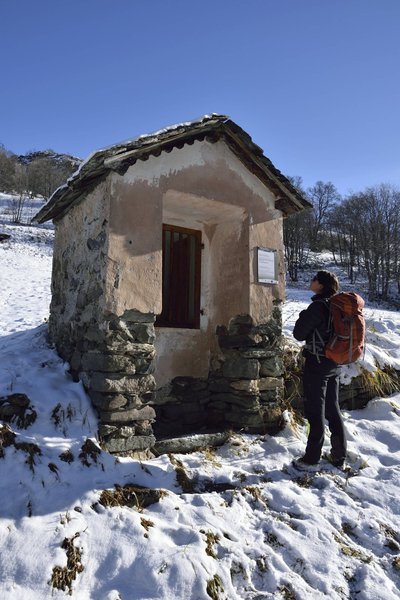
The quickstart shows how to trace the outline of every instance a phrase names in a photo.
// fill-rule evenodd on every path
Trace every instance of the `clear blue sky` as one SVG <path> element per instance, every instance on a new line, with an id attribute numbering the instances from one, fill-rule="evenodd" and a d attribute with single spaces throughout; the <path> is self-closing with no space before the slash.
<path id="1" fill-rule="evenodd" d="M 400 186 L 400 0 L 13 0 L 0 0 L 1 41 L 0 142 L 15 153 L 48 148 L 85 158 L 93 150 L 211 112 L 226 113 L 250 134 L 279 169 L 288 175 L 301 175 L 308 186 L 317 180 L 332 181 L 342 194 L 384 181 Z"/>

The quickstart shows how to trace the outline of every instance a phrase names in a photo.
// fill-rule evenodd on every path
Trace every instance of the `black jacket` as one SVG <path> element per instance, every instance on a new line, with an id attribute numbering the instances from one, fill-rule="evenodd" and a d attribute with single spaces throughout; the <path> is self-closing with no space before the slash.
<path id="1" fill-rule="evenodd" d="M 308 308 L 300 312 L 299 317 L 295 324 L 293 331 L 293 335 L 297 341 L 306 341 L 306 347 L 311 348 L 314 343 L 317 347 L 317 351 L 323 354 L 324 347 L 330 336 L 329 327 L 329 308 L 328 299 L 320 295 L 314 295 L 311 303 Z"/>

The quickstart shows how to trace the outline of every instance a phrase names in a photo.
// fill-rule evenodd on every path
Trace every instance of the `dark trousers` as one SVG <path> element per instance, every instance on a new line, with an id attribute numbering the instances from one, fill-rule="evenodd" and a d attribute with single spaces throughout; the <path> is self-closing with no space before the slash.
<path id="1" fill-rule="evenodd" d="M 338 461 L 344 460 L 346 456 L 346 440 L 344 426 L 339 407 L 339 370 L 336 364 L 331 360 L 321 357 L 319 363 L 315 356 L 306 352 L 305 364 L 303 376 L 304 400 L 304 409 L 305 417 L 309 422 L 310 428 L 304 460 L 311 463 L 319 462 L 324 441 L 325 423 L 326 417 L 331 434 L 331 455 L 333 460 Z"/>

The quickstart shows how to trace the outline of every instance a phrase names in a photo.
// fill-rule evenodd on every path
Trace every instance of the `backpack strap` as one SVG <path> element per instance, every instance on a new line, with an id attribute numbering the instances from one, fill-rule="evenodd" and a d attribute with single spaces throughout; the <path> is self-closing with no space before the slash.
<path id="1" fill-rule="evenodd" d="M 321 356 L 324 356 L 324 350 L 326 342 L 322 337 L 317 327 L 312 334 L 312 340 L 311 344 L 305 344 L 305 348 L 314 355 L 316 356 L 318 362 L 321 362 Z M 330 329 L 332 321 L 331 312 L 329 304 L 327 300 L 317 299 L 313 302 L 318 302 L 322 304 L 327 308 L 329 312 L 328 323 L 328 330 Z M 318 342 L 318 347 L 316 346 Z M 321 347 L 321 350 L 318 348 Z"/>

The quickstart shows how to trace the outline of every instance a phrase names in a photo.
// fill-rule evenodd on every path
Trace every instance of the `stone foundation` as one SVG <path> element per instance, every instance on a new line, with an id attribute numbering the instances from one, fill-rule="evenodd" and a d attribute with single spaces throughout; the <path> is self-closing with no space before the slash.
<path id="1" fill-rule="evenodd" d="M 254 325 L 252 318 L 247 315 L 240 315 L 230 321 L 228 328 L 222 327 L 217 328 L 218 340 L 222 355 L 214 363 L 209 378 L 210 401 L 208 407 L 210 420 L 215 426 L 240 430 L 250 433 L 275 433 L 281 426 L 284 393 L 281 324 L 280 310 L 276 305 L 271 320 L 264 324 Z"/>
<path id="2" fill-rule="evenodd" d="M 92 324 L 87 327 L 71 358 L 71 369 L 82 381 L 99 415 L 100 422 L 99 435 L 102 448 L 119 454 L 146 453 L 155 443 L 152 426 L 156 413 L 150 404 L 153 399 L 155 384 L 153 375 L 155 350 L 153 345 L 155 338 L 154 324 L 155 316 L 127 310 L 122 316 L 108 315 L 100 327 Z"/>
<path id="3" fill-rule="evenodd" d="M 109 313 L 99 325 L 92 320 L 73 327 L 74 337 L 65 332 L 66 344 L 57 350 L 70 362 L 72 376 L 82 381 L 99 415 L 99 436 L 102 447 L 112 453 L 146 456 L 154 446 L 156 439 L 165 439 L 192 433 L 238 430 L 250 433 L 274 433 L 280 428 L 284 393 L 280 310 L 276 307 L 269 323 L 255 325 L 249 315 L 239 315 L 231 320 L 228 327 L 218 327 L 216 332 L 220 348 L 219 356 L 213 358 L 208 378 L 177 377 L 157 392 L 153 373 L 155 365 L 155 331 L 154 327 L 155 315 L 128 310 L 121 317 Z"/>
<path id="4" fill-rule="evenodd" d="M 217 333 L 221 354 L 213 360 L 208 379 L 196 379 L 189 377 L 177 377 L 167 386 L 156 392 L 154 403 L 156 414 L 156 421 L 154 428 L 157 439 L 193 432 L 239 430 L 251 433 L 273 433 L 280 429 L 283 407 L 284 392 L 281 325 L 279 308 L 275 307 L 273 317 L 268 323 L 256 326 L 249 315 L 240 315 L 231 320 L 228 327 L 218 327 Z"/>

